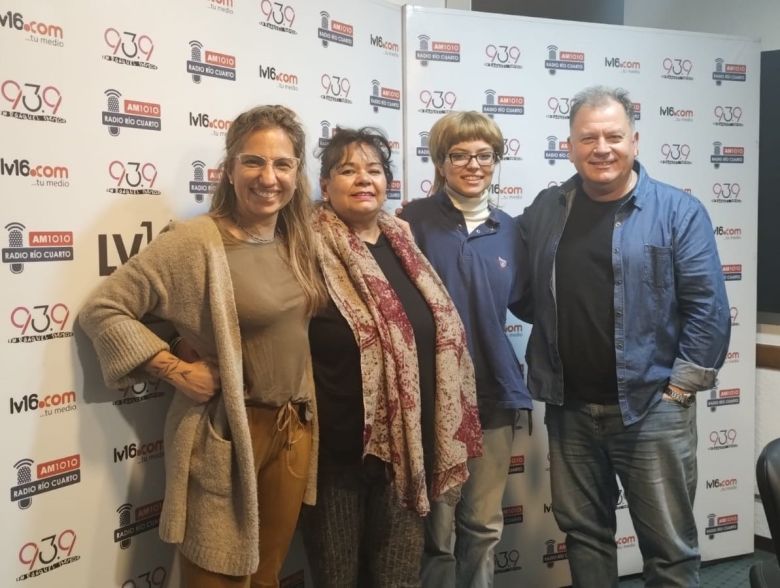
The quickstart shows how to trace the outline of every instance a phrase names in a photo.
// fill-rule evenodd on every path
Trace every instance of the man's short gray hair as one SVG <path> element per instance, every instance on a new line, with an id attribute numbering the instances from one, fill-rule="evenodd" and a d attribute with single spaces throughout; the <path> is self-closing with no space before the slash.
<path id="1" fill-rule="evenodd" d="M 569 120 L 570 130 L 574 120 L 579 109 L 584 106 L 593 107 L 599 107 L 603 106 L 609 102 L 614 101 L 621 105 L 627 115 L 631 129 L 634 130 L 634 115 L 633 104 L 628 95 L 628 91 L 622 88 L 614 88 L 599 85 L 586 88 L 575 95 L 572 100 L 570 109 Z"/>

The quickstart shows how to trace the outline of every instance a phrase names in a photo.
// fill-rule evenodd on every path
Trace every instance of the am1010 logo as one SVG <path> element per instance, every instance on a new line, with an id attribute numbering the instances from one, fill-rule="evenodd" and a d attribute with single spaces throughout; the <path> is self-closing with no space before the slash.
<path id="1" fill-rule="evenodd" d="M 80 462 L 80 454 L 74 454 L 38 464 L 33 473 L 34 460 L 27 458 L 20 459 L 13 467 L 16 471 L 17 483 L 10 490 L 11 502 L 16 502 L 19 509 L 24 510 L 30 508 L 34 496 L 76 484 L 81 481 Z M 35 479 L 32 478 L 35 472 Z"/>
<path id="2" fill-rule="evenodd" d="M 18 553 L 18 560 L 26 568 L 24 573 L 16 577 L 17 582 L 37 577 L 79 560 L 81 556 L 73 553 L 77 540 L 77 533 L 72 529 L 66 529 L 36 540 L 28 541 L 21 546 Z"/>
<path id="3" fill-rule="evenodd" d="M 132 542 L 132 537 L 156 528 L 159 526 L 159 520 L 162 508 L 162 500 L 160 500 L 134 508 L 132 504 L 126 503 L 117 508 L 118 520 L 119 527 L 115 529 L 113 534 L 115 543 L 118 543 L 121 549 L 128 549 Z"/>

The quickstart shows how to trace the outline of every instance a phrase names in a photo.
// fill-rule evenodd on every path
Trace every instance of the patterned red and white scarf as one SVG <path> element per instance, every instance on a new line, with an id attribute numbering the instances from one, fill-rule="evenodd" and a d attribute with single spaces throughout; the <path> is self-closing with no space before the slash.
<path id="1" fill-rule="evenodd" d="M 372 455 L 391 465 L 393 487 L 402 505 L 423 515 L 430 511 L 429 499 L 453 499 L 468 476 L 466 458 L 482 455 L 482 434 L 477 408 L 473 365 L 468 351 L 462 322 L 441 280 L 408 234 L 387 213 L 379 212 L 379 226 L 405 271 L 428 304 L 435 322 L 435 351 L 436 381 L 434 414 L 435 462 L 431 470 L 431 488 L 427 489 L 422 446 L 420 396 L 417 355 L 412 327 L 395 292 L 363 241 L 341 221 L 329 205 L 324 205 L 315 214 L 314 229 L 320 238 L 319 259 L 330 296 L 352 329 L 360 351 L 365 417 L 364 423 L 363 456 Z"/>

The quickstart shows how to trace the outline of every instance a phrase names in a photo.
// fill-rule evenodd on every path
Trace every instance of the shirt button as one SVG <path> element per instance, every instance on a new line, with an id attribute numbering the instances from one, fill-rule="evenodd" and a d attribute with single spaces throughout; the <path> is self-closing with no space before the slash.
<path id="1" fill-rule="evenodd" d="M 616 348 L 622 350 L 623 348 L 623 344 L 619 342 L 616 344 Z"/>
<path id="2" fill-rule="evenodd" d="M 622 221 L 616 221 L 614 227 L 615 225 L 615 229 L 616 228 L 620 227 L 622 223 L 620 222 Z"/>
<path id="3" fill-rule="evenodd" d="M 619 248 L 616 248 L 613 250 L 615 254 L 619 254 L 620 252 Z"/>
<path id="4" fill-rule="evenodd" d="M 615 279 L 615 284 L 620 285 L 622 284 L 622 280 L 618 279 L 616 281 Z"/>

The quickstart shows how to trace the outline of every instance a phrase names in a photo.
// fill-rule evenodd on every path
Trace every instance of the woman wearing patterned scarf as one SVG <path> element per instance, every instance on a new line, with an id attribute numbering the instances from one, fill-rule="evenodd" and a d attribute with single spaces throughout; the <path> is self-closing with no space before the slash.
<path id="1" fill-rule="evenodd" d="M 404 228 L 382 209 L 391 175 L 389 142 L 380 132 L 366 128 L 358 130 L 338 129 L 321 154 L 321 187 L 323 202 L 315 214 L 314 229 L 320 240 L 319 260 L 331 300 L 326 309 L 312 319 L 309 332 L 320 423 L 320 443 L 317 505 L 304 511 L 304 539 L 317 588 L 369 586 L 418 586 L 424 539 L 423 517 L 430 511 L 430 501 L 455 501 L 468 475 L 466 460 L 481 453 L 481 431 L 476 403 L 473 367 L 467 348 L 463 326 L 443 284 Z"/>

